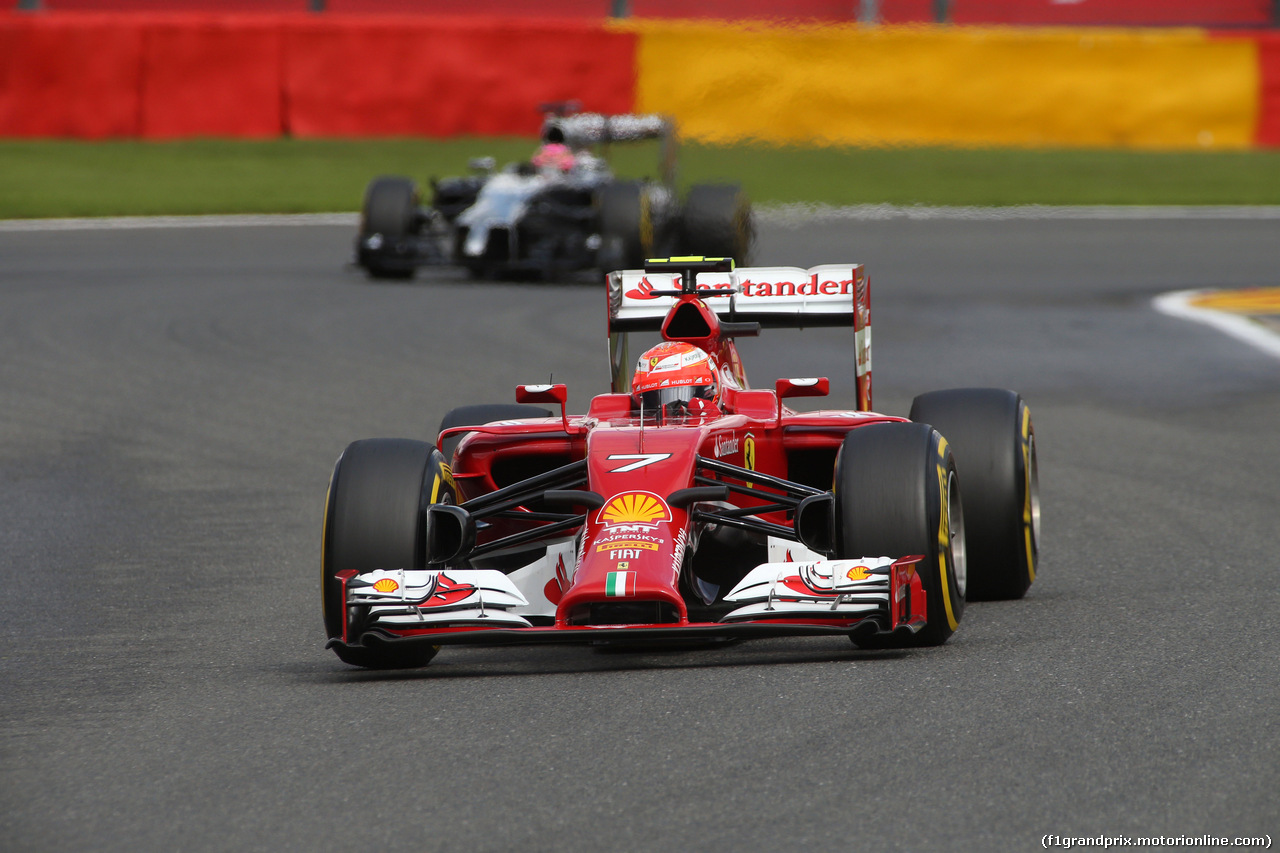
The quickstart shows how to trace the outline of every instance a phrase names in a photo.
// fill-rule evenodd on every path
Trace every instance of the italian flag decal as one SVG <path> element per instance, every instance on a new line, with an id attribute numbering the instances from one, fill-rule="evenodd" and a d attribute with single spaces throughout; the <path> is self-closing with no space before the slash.
<path id="1" fill-rule="evenodd" d="M 635 595 L 636 572 L 630 571 L 615 571 L 607 573 L 605 588 L 605 594 L 609 597 L 620 597 Z"/>

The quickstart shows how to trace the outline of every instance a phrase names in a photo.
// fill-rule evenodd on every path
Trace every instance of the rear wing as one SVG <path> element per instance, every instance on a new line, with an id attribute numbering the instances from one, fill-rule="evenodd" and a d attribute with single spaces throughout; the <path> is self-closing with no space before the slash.
<path id="1" fill-rule="evenodd" d="M 559 142 L 575 149 L 580 149 L 617 142 L 638 142 L 650 140 L 661 140 L 661 147 L 659 157 L 663 183 L 674 185 L 679 143 L 676 125 L 673 120 L 658 114 L 634 114 L 606 115 L 596 113 L 550 114 L 544 121 L 541 134 L 543 142 Z"/>
<path id="2" fill-rule="evenodd" d="M 703 302 L 725 321 L 757 323 L 763 328 L 852 327 L 854 331 L 858 410 L 871 410 L 871 350 L 870 279 L 862 264 L 828 264 L 805 269 L 793 267 L 744 267 L 726 271 L 707 271 L 695 273 L 696 289 L 708 292 Z M 613 391 L 628 391 L 631 365 L 627 354 L 626 337 L 629 332 L 660 331 L 668 313 L 678 300 L 674 293 L 682 289 L 682 273 L 663 270 L 623 270 L 607 274 L 608 314 Z"/>

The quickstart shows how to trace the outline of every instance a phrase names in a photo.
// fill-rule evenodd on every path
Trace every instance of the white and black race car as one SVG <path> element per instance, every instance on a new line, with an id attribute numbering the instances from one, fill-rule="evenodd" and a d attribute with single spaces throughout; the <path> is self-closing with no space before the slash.
<path id="1" fill-rule="evenodd" d="M 610 270 L 641 267 L 645 259 L 656 255 L 711 254 L 749 261 L 754 234 L 751 205 L 737 184 L 695 184 L 681 199 L 674 184 L 677 138 L 674 123 L 660 116 L 567 113 L 562 105 L 550 105 L 542 130 L 543 149 L 533 159 L 496 170 L 492 157 L 472 160 L 473 175 L 433 180 L 431 203 L 423 205 L 418 185 L 407 177 L 385 176 L 372 180 L 365 193 L 354 261 L 373 278 L 409 278 L 420 265 L 458 265 L 478 277 L 528 276 L 549 279 L 587 269 Z M 656 179 L 626 180 L 615 177 L 604 158 L 594 152 L 615 142 L 661 141 L 661 175 Z"/>

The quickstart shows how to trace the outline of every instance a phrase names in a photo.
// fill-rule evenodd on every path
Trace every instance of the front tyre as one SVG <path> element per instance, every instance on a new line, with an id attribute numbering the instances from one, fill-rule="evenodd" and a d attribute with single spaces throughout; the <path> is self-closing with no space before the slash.
<path id="1" fill-rule="evenodd" d="M 349 615 L 343 597 L 341 574 L 350 571 L 361 573 L 379 569 L 425 569 L 425 532 L 426 508 L 433 503 L 456 501 L 452 478 L 443 456 L 429 443 L 404 439 L 368 439 L 350 444 L 335 464 L 326 501 L 322 551 L 322 604 L 327 637 L 342 638 Z M 436 653 L 436 648 L 371 649 L 336 646 L 335 651 L 344 662 L 357 666 L 380 669 L 425 666 Z"/>
<path id="2" fill-rule="evenodd" d="M 845 437 L 835 463 L 835 556 L 839 558 L 924 556 L 917 566 L 927 598 L 927 625 L 902 644 L 908 646 L 933 646 L 945 643 L 957 627 L 964 613 L 966 574 L 965 519 L 954 460 L 948 442 L 928 424 L 880 423 L 854 429 Z"/>
<path id="3" fill-rule="evenodd" d="M 912 421 L 931 424 L 951 442 L 964 486 L 964 501 L 971 571 L 968 593 L 969 600 L 1021 599 L 1035 579 L 1040 539 L 1040 498 L 1034 427 L 1027 404 L 1013 391 L 989 388 L 963 388 L 926 393 L 915 398 L 909 415 Z"/>
<path id="4" fill-rule="evenodd" d="M 418 232 L 420 200 L 416 183 L 409 179 L 397 177 L 380 177 L 371 182 L 367 187 L 362 209 L 361 223 L 357 239 L 357 260 L 370 277 L 377 279 L 407 279 L 412 277 L 416 266 L 412 242 Z"/>

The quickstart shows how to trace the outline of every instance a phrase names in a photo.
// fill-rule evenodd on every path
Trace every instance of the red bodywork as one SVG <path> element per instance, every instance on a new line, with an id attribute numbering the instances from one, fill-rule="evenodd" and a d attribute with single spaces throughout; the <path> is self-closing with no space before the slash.
<path id="1" fill-rule="evenodd" d="M 388 639 L 430 636 L 434 642 L 525 641 L 564 642 L 608 636 L 669 639 L 680 635 L 737 636 L 851 632 L 864 620 L 863 615 L 748 619 L 727 624 L 715 618 L 726 611 L 692 595 L 689 564 L 708 527 L 726 527 L 739 518 L 757 538 L 794 539 L 798 501 L 829 493 L 835 457 L 847 432 L 867 424 L 904 419 L 870 412 L 869 327 L 869 283 L 858 266 L 847 279 L 830 283 L 832 293 L 844 288 L 851 304 L 837 325 L 853 326 L 859 343 L 858 410 L 798 413 L 783 405 L 787 397 L 826 396 L 828 380 L 779 380 L 774 390 L 750 390 L 733 338 L 758 332 L 750 323 L 723 320 L 708 303 L 725 295 L 725 289 L 638 290 L 641 299 L 662 292 L 674 300 L 661 324 L 662 337 L 694 344 L 711 354 L 724 381 L 716 413 L 664 421 L 650 416 L 641 420 L 615 371 L 615 392 L 594 397 L 586 415 L 567 416 L 565 386 L 521 386 L 516 399 L 560 406 L 559 416 L 464 427 L 441 433 L 440 443 L 452 433 L 465 433 L 452 458 L 452 474 L 463 510 L 489 495 L 550 477 L 552 489 L 579 489 L 584 498 L 577 525 L 559 530 L 560 537 L 576 535 L 576 547 L 549 572 L 544 595 L 555 611 L 529 627 L 496 630 L 477 625 L 407 627 L 387 633 Z M 888 608 L 873 628 L 882 632 L 925 624 L 925 594 L 914 567 L 919 558 L 906 557 L 894 562 L 887 576 Z M 475 534 L 475 547 L 535 533 L 552 518 L 541 491 L 532 488 L 527 499 L 488 518 Z M 796 542 L 797 560 L 812 559 L 813 552 Z M 778 601 L 788 600 L 785 581 Z M 814 291 L 824 286 L 815 273 Z M 742 565 L 740 576 L 756 567 Z M 611 313 L 611 332 L 619 324 Z"/>

